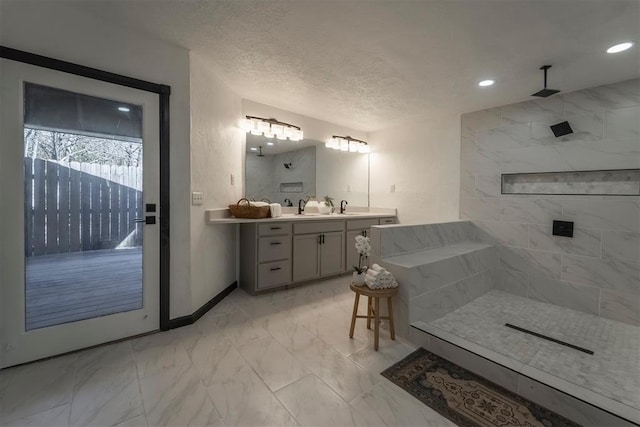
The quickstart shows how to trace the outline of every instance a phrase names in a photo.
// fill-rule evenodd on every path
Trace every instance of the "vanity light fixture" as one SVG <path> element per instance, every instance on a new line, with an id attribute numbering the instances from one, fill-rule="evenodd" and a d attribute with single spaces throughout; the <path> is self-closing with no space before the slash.
<path id="1" fill-rule="evenodd" d="M 607 49 L 607 53 L 618 53 L 627 50 L 633 46 L 633 42 L 624 42 L 615 45 Z"/>
<path id="2" fill-rule="evenodd" d="M 348 152 L 369 153 L 370 151 L 369 147 L 367 142 L 353 138 L 349 136 L 341 136 L 333 135 L 331 139 L 325 143 L 324 147 Z"/>
<path id="3" fill-rule="evenodd" d="M 300 127 L 287 123 L 279 121 L 273 118 L 264 118 L 246 115 L 246 118 L 241 121 L 241 128 L 247 132 L 256 135 L 263 135 L 268 138 L 273 138 L 275 137 L 280 140 L 284 140 L 288 139 L 292 141 L 299 141 L 303 139 L 303 132 Z"/>

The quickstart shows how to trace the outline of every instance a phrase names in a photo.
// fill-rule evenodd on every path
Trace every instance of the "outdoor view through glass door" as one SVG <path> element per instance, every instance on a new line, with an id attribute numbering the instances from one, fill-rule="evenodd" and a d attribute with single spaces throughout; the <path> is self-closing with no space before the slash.
<path id="1" fill-rule="evenodd" d="M 25 234 L 25 278 L 26 330 L 34 329 L 142 308 L 142 253 L 143 183 L 142 107 L 25 82 L 24 136 Z"/>
<path id="2" fill-rule="evenodd" d="M 160 232 L 159 228 L 160 168 L 160 109 L 159 94 L 0 58 L 0 198 L 2 205 L 0 215 L 0 368 L 11 366 L 157 330 L 160 325 Z"/>

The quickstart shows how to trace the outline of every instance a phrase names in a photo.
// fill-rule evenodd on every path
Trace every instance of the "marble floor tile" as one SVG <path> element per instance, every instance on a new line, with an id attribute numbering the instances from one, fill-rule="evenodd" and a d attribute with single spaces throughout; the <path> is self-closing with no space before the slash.
<path id="1" fill-rule="evenodd" d="M 9 380 L 0 399 L 0 412 L 2 416 L 2 422 L 6 423 L 57 407 L 70 402 L 72 397 L 73 385 L 77 361 L 77 354 L 65 356 L 8 369 L 11 371 Z"/>
<path id="2" fill-rule="evenodd" d="M 110 365 L 94 361 L 94 363 L 89 363 L 77 371 L 69 424 L 76 427 L 114 425 L 139 415 L 144 415 L 144 410 L 135 365 L 132 361 L 128 363 L 117 363 Z"/>
<path id="3" fill-rule="evenodd" d="M 239 345 L 254 339 L 264 338 L 268 336 L 267 331 L 242 310 L 238 310 L 229 314 L 206 319 L 200 319 L 204 322 L 197 322 L 196 325 L 202 334 L 219 335 L 231 341 L 233 345 Z"/>
<path id="4" fill-rule="evenodd" d="M 146 411 L 147 423 L 151 426 L 209 426 L 217 420 L 219 416 L 210 399 L 195 370 L 189 365 L 183 365 L 166 370 L 160 373 L 140 380 L 141 387 Z"/>
<path id="5" fill-rule="evenodd" d="M 182 333 L 179 328 L 171 331 L 158 333 L 133 340 L 132 344 L 135 354 L 135 358 L 138 370 L 138 374 L 141 379 L 176 367 L 190 364 L 190 360 L 180 338 Z"/>
<path id="6" fill-rule="evenodd" d="M 416 350 L 416 347 L 404 341 L 397 337 L 396 341 L 386 340 L 381 337 L 381 341 L 378 352 L 371 347 L 366 348 L 348 357 L 362 368 L 373 374 L 379 374 L 386 369 Z"/>
<path id="7" fill-rule="evenodd" d="M 356 326 L 353 339 L 349 337 L 349 331 L 351 320 L 351 315 L 343 311 L 336 308 L 332 308 L 318 313 L 302 321 L 303 326 L 329 344 L 343 355 L 348 356 L 361 350 L 373 344 L 373 330 L 366 330 L 366 320 L 358 320 Z"/>
<path id="8" fill-rule="evenodd" d="M 389 382 L 386 379 L 355 399 L 350 404 L 354 409 L 356 426 L 364 426 L 438 426 L 456 427 L 454 423 L 446 419 L 402 389 Z"/>
<path id="9" fill-rule="evenodd" d="M 295 381 L 309 373 L 297 359 L 272 337 L 265 338 L 251 341 L 238 347 L 238 349 L 254 370 L 271 390 L 275 391 Z"/>
<path id="10" fill-rule="evenodd" d="M 378 381 L 383 377 L 366 371 L 357 366 L 353 361 L 341 354 L 329 345 L 320 339 L 312 340 L 306 347 L 299 349 L 293 353 L 295 357 L 303 363 L 303 365 L 315 374 L 329 386 L 341 397 L 348 402 L 359 394 L 369 389 Z"/>
<path id="11" fill-rule="evenodd" d="M 213 336 L 203 336 L 194 347 L 191 356 L 193 363 L 195 369 L 205 386 L 209 386 L 212 382 L 223 382 L 233 378 L 236 375 L 243 370 L 249 369 L 249 365 L 240 354 L 236 348 L 227 340 L 221 340 L 217 337 Z"/>
<path id="12" fill-rule="evenodd" d="M 243 365 L 231 375 L 222 375 L 212 381 L 207 390 L 224 424 L 231 426 L 296 426 L 296 422 L 255 372 L 247 365 Z"/>
<path id="13" fill-rule="evenodd" d="M 343 427 L 356 425 L 351 407 L 320 379 L 314 375 L 309 375 L 275 392 L 278 398 L 302 426 L 339 426 Z"/>
<path id="14" fill-rule="evenodd" d="M 47 410 L 22 418 L 6 423 L 4 419 L 0 416 L 0 424 L 4 427 L 65 427 L 69 425 L 69 415 L 70 405 L 69 403 Z"/>

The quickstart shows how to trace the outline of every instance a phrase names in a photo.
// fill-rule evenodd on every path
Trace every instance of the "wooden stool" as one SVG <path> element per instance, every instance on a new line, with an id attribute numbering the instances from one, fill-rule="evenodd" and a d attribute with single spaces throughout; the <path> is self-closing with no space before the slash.
<path id="1" fill-rule="evenodd" d="M 391 339 L 395 341 L 395 336 L 392 303 L 392 297 L 398 293 L 398 287 L 385 289 L 370 289 L 365 285 L 361 286 L 355 286 L 352 281 L 350 285 L 350 289 L 355 292 L 355 299 L 349 337 L 353 338 L 355 323 L 357 318 L 367 318 L 367 329 L 371 329 L 371 320 L 374 319 L 374 350 L 378 351 L 379 335 L 379 325 L 381 319 L 388 319 Z M 358 308 L 360 295 L 368 296 L 368 302 L 367 315 L 358 315 Z M 380 317 L 380 298 L 387 298 L 388 316 Z"/>

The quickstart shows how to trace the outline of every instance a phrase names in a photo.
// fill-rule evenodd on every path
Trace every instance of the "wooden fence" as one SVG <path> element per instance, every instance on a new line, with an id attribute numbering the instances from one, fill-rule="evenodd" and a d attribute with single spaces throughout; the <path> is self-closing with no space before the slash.
<path id="1" fill-rule="evenodd" d="M 135 218 L 142 218 L 142 192 L 131 187 L 50 161 L 39 159 L 24 158 L 25 182 L 25 256 L 33 256 L 113 248 L 126 238 L 136 227 Z"/>

